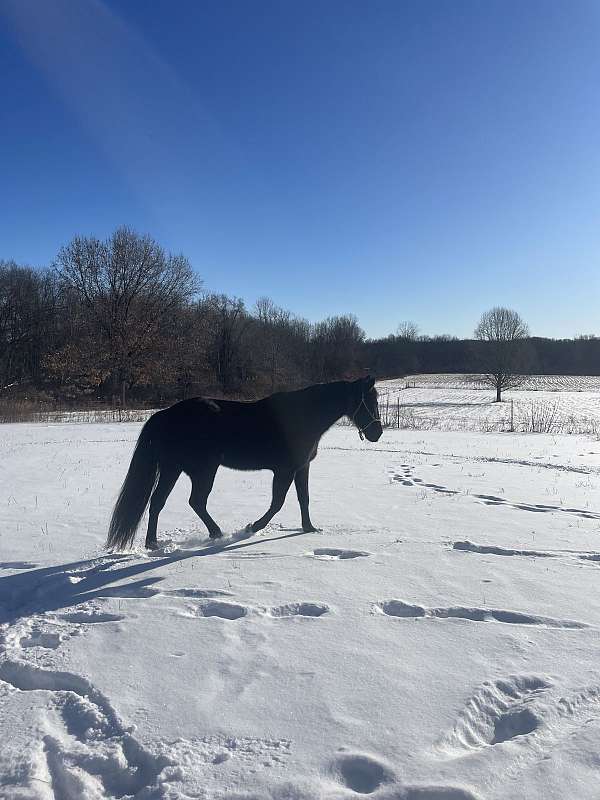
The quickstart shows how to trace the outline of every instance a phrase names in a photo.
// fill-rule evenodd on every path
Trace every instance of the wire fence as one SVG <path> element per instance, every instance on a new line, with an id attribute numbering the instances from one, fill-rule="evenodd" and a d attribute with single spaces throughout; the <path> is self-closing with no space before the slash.
<path id="1" fill-rule="evenodd" d="M 144 422 L 158 408 L 146 409 L 124 409 L 117 405 L 95 403 L 75 408 L 58 404 L 49 405 L 30 401 L 12 401 L 8 402 L 0 402 L 0 423 L 39 423 L 46 424 L 69 423 L 107 423 Z"/>
<path id="2" fill-rule="evenodd" d="M 406 386 L 380 392 L 379 407 L 382 426 L 387 429 L 435 431 L 511 432 L 565 434 L 586 434 L 600 438 L 600 402 L 597 416 L 562 408 L 560 400 L 537 400 L 525 401 L 513 400 L 500 404 L 489 401 L 456 404 L 457 411 L 452 403 L 429 401 L 418 403 L 405 401 L 404 388 L 414 388 Z M 0 402 L 0 423 L 37 423 L 48 424 L 71 423 L 138 423 L 146 421 L 158 408 L 125 409 L 108 404 L 93 403 L 85 407 L 51 406 L 31 401 Z M 342 420 L 340 424 L 351 424 L 350 420 Z"/>

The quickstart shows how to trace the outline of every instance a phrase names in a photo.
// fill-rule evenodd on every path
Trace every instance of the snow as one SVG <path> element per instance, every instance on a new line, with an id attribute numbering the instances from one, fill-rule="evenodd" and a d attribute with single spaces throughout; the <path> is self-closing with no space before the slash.
<path id="1" fill-rule="evenodd" d="M 103 548 L 108 520 L 141 424 L 3 425 L 0 429 L 0 798 L 229 798 L 233 800 L 331 800 L 367 796 L 382 800 L 488 800 L 503 798 L 596 798 L 600 746 L 599 596 L 596 590 L 600 565 L 600 443 L 591 437 L 526 434 L 387 430 L 376 445 L 360 441 L 355 430 L 336 426 L 325 437 L 311 471 L 311 513 L 321 532 L 302 534 L 294 492 L 266 530 L 252 536 L 243 530 L 270 502 L 270 474 L 220 470 L 208 506 L 228 536 L 212 542 L 186 502 L 190 483 L 181 478 L 158 521 L 162 550 L 146 553 L 141 529 L 134 552 L 109 555 Z"/>
<path id="2" fill-rule="evenodd" d="M 379 383 L 378 388 L 385 385 L 403 388 L 410 386 L 421 388 L 461 389 L 480 389 L 486 386 L 481 375 L 472 373 L 419 373 L 385 381 Z M 571 392 L 600 392 L 600 375 L 538 375 L 532 374 L 519 376 L 519 389 L 526 391 Z"/>
<path id="3" fill-rule="evenodd" d="M 495 389 L 481 387 L 481 383 L 468 375 L 413 375 L 401 380 L 382 381 L 378 386 L 381 413 L 385 423 L 387 416 L 394 428 L 400 415 L 400 427 L 424 430 L 469 430 L 483 432 L 511 430 L 511 412 L 513 430 L 539 432 L 600 434 L 600 379 L 593 376 L 531 376 L 522 388 L 502 391 L 502 403 L 495 402 Z M 575 380 L 580 381 L 585 390 L 575 388 Z M 565 382 L 562 390 L 559 378 Z"/>

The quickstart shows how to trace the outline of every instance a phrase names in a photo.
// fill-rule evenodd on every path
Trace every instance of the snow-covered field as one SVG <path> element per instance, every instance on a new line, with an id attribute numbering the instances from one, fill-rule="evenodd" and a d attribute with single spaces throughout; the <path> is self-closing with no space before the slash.
<path id="1" fill-rule="evenodd" d="M 600 434 L 600 390 L 598 378 L 586 376 L 531 376 L 527 384 L 517 390 L 507 390 L 502 393 L 503 403 L 495 403 L 495 391 L 468 380 L 469 376 L 430 375 L 380 382 L 378 386 L 382 415 L 394 427 L 400 417 L 400 427 L 424 430 L 508 431 L 512 428 L 517 431 Z M 535 378 L 554 378 L 558 381 L 554 385 L 549 381 L 540 381 L 537 389 L 525 387 L 533 385 Z M 577 385 L 588 388 L 572 388 Z M 578 385 L 571 381 L 582 381 Z"/>
<path id="2" fill-rule="evenodd" d="M 526 375 L 521 377 L 520 389 L 527 391 L 533 391 L 576 392 L 580 391 L 593 392 L 600 392 L 600 376 L 578 375 Z M 478 389 L 482 388 L 482 377 L 476 374 L 452 373 L 420 373 L 410 375 L 388 382 L 403 388 L 408 385 L 423 388 L 441 388 Z"/>
<path id="3" fill-rule="evenodd" d="M 142 550 L 113 556 L 103 550 L 108 518 L 141 425 L 7 425 L 0 427 L 0 798 L 232 798 L 250 800 L 329 800 L 369 796 L 381 800 L 597 799 L 600 768 L 600 442 L 590 437 L 422 431 L 386 431 L 377 445 L 361 442 L 353 429 L 338 427 L 327 433 L 311 472 L 311 511 L 322 533 L 300 534 L 298 506 L 293 492 L 271 526 L 256 536 L 237 533 L 269 505 L 269 474 L 220 471 L 208 507 L 230 536 L 215 546 L 187 506 L 187 481 L 181 478 L 161 516 L 159 534 L 169 545 L 151 556 Z"/>

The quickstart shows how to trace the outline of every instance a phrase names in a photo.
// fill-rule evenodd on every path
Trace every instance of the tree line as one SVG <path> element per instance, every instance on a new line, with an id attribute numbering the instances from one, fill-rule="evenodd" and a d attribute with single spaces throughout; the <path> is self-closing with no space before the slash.
<path id="1" fill-rule="evenodd" d="M 256 397 L 281 389 L 372 373 L 380 379 L 418 372 L 481 372 L 482 342 L 446 336 L 421 336 L 413 323 L 403 323 L 395 334 L 379 339 L 367 339 L 354 314 L 333 316 L 314 324 L 262 297 L 251 309 L 240 298 L 204 291 L 186 256 L 168 253 L 150 237 L 122 227 L 104 241 L 91 237 L 76 237 L 60 250 L 50 268 L 39 270 L 0 259 L 0 397 L 17 396 L 78 402 L 83 399 L 107 400 L 125 405 L 134 400 L 161 403 L 199 394 Z M 521 371 L 545 374 L 600 374 L 600 340 L 590 335 L 567 341 L 526 337 L 520 351 Z"/>

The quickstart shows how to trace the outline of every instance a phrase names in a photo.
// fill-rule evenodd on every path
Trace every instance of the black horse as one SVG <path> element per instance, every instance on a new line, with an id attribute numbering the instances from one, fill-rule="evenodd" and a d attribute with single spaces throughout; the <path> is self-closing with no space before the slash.
<path id="1" fill-rule="evenodd" d="M 206 504 L 219 465 L 240 470 L 270 469 L 274 472 L 271 504 L 267 512 L 250 526 L 253 532 L 263 529 L 282 506 L 290 485 L 294 480 L 300 507 L 303 532 L 316 531 L 310 519 L 308 481 L 310 462 L 315 458 L 320 438 L 344 414 L 351 419 L 361 435 L 374 442 L 380 438 L 382 430 L 373 378 L 355 380 L 313 385 L 303 390 L 277 393 L 256 402 L 245 402 L 196 398 L 182 401 L 152 415 L 141 431 L 130 466 L 112 515 L 107 543 L 108 548 L 123 549 L 132 545 L 138 524 L 150 500 L 146 547 L 156 550 L 158 516 L 182 471 L 191 476 L 192 486 L 189 503 L 207 527 L 211 538 L 222 536 L 220 528 L 207 511 Z"/>

